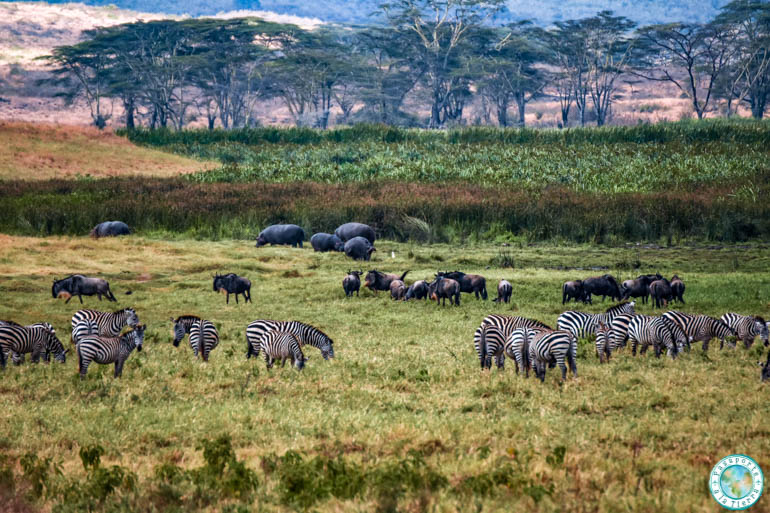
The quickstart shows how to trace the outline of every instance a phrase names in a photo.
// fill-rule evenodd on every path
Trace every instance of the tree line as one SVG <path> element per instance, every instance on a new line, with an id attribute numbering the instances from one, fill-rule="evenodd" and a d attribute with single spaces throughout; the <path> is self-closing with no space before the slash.
<path id="1" fill-rule="evenodd" d="M 380 6 L 386 24 L 361 27 L 324 26 L 313 30 L 251 18 L 141 21 L 86 31 L 83 43 L 57 47 L 46 58 L 55 66 L 49 82 L 56 85 L 67 100 L 84 99 L 95 125 L 103 128 L 112 115 L 111 104 L 121 102 L 126 127 L 174 128 L 180 130 L 196 118 L 205 118 L 208 128 L 232 128 L 258 125 L 255 109 L 258 102 L 277 99 L 287 108 L 297 125 L 328 128 L 332 109 L 339 109 L 338 124 L 365 122 L 436 128 L 461 123 L 464 110 L 476 97 L 499 126 L 523 126 L 528 102 L 544 97 L 559 101 L 562 127 L 575 117 L 582 126 L 591 120 L 602 126 L 609 120 L 622 83 L 638 79 L 672 83 L 688 99 L 698 119 L 721 106 L 730 117 L 744 104 L 755 118 L 763 118 L 770 95 L 770 2 L 766 0 L 733 0 L 709 23 L 676 23 L 639 27 L 627 18 L 605 10 L 587 18 L 564 21 L 544 29 L 526 21 L 497 26 L 494 21 L 504 7 L 504 0 L 393 0 Z M 407 100 L 430 113 L 427 122 L 408 109 Z M 508 118 L 512 106 L 516 109 L 514 119 Z"/>

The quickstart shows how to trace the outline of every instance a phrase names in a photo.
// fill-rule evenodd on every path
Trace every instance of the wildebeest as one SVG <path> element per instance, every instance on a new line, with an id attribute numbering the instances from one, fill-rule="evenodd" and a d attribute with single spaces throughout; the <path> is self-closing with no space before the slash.
<path id="1" fill-rule="evenodd" d="M 497 289 L 498 297 L 493 302 L 502 302 L 509 303 L 512 295 L 512 285 L 508 281 L 503 279 L 499 281 Z"/>
<path id="2" fill-rule="evenodd" d="M 233 273 L 222 275 L 218 274 L 214 276 L 213 289 L 216 292 L 223 290 L 226 292 L 226 303 L 229 304 L 229 294 L 235 294 L 236 303 L 238 303 L 238 294 L 243 294 L 245 302 L 251 302 L 250 290 L 251 282 L 246 278 L 240 277 Z"/>
<path id="3" fill-rule="evenodd" d="M 355 260 L 360 260 L 369 261 L 371 257 L 371 252 L 377 251 L 365 237 L 355 237 L 344 243 L 344 251 L 347 256 Z"/>
<path id="4" fill-rule="evenodd" d="M 335 231 L 335 235 L 345 242 L 355 237 L 362 237 L 368 240 L 373 245 L 376 239 L 375 231 L 369 226 L 365 224 L 354 222 L 350 222 L 339 226 Z"/>
<path id="5" fill-rule="evenodd" d="M 82 304 L 82 295 L 90 296 L 97 295 L 100 301 L 103 296 L 110 301 L 117 302 L 115 297 L 110 290 L 109 284 L 106 280 L 99 278 L 90 278 L 79 274 L 75 274 L 61 280 L 53 279 L 52 294 L 52 298 L 57 298 L 61 295 L 67 297 L 66 303 L 68 303 L 73 296 L 77 296 Z"/>
<path id="6" fill-rule="evenodd" d="M 672 294 L 672 299 L 680 302 L 684 304 L 683 295 L 685 291 L 685 285 L 683 281 L 675 274 L 672 278 L 670 283 Z"/>
<path id="7" fill-rule="evenodd" d="M 450 298 L 450 304 L 454 304 L 456 306 L 460 306 L 460 297 L 461 289 L 459 284 L 456 280 L 446 277 L 443 275 L 437 275 L 436 279 L 429 285 L 429 297 L 437 302 L 437 304 L 445 305 L 446 298 Z"/>
<path id="8" fill-rule="evenodd" d="M 408 287 L 405 296 L 405 300 L 416 299 L 427 299 L 428 295 L 428 283 L 424 280 L 419 280 L 414 283 Z"/>
<path id="9" fill-rule="evenodd" d="M 344 242 L 336 235 L 325 233 L 316 233 L 310 238 L 311 245 L 316 252 L 321 252 L 336 251 L 340 252 L 344 251 Z"/>
<path id="10" fill-rule="evenodd" d="M 290 245 L 293 247 L 303 247 L 303 243 L 305 236 L 304 230 L 299 226 L 292 224 L 278 224 L 269 226 L 260 232 L 256 241 L 256 247 L 260 247 L 268 244 L 275 245 Z"/>
<path id="11" fill-rule="evenodd" d="M 621 291 L 614 277 L 609 274 L 606 274 L 600 277 L 591 277 L 583 280 L 583 287 L 588 303 L 592 303 L 592 295 L 602 296 L 602 302 L 607 295 L 613 300 L 621 300 Z"/>
<path id="12" fill-rule="evenodd" d="M 389 291 L 391 283 L 395 280 L 403 281 L 409 270 L 405 271 L 400 277 L 395 274 L 388 274 L 375 270 L 371 270 L 367 272 L 365 279 L 365 287 L 366 287 L 373 291 Z"/>
<path id="13" fill-rule="evenodd" d="M 405 296 L 406 292 L 406 287 L 403 281 L 399 280 L 393 280 L 390 285 L 391 298 L 395 300 L 403 300 Z"/>
<path id="14" fill-rule="evenodd" d="M 443 276 L 457 281 L 460 286 L 461 292 L 470 293 L 474 293 L 477 300 L 480 296 L 483 300 L 487 300 L 486 281 L 482 275 L 468 274 L 458 271 L 454 271 L 452 272 L 441 272 L 437 273 L 437 276 Z"/>
<path id="15" fill-rule="evenodd" d="M 580 279 L 575 281 L 569 281 L 564 283 L 562 289 L 563 295 L 562 304 L 567 304 L 571 298 L 576 302 L 581 301 L 586 304 L 587 300 L 582 282 Z"/>
<path id="16" fill-rule="evenodd" d="M 360 284 L 360 275 L 363 274 L 363 271 L 350 271 L 349 269 L 347 276 L 343 280 L 343 288 L 347 297 L 353 296 L 354 291 L 358 297 L 359 294 Z"/>
<path id="17" fill-rule="evenodd" d="M 627 280 L 622 283 L 622 299 L 624 300 L 630 297 L 638 298 L 642 297 L 642 303 L 647 303 L 649 296 L 649 286 L 652 282 L 662 278 L 661 274 L 650 274 L 646 275 L 641 275 L 637 278 L 633 280 Z"/>
<path id="18" fill-rule="evenodd" d="M 667 279 L 664 278 L 653 281 L 648 287 L 656 308 L 666 305 L 672 298 L 672 291 L 670 283 Z"/>
<path id="19" fill-rule="evenodd" d="M 130 235 L 131 232 L 129 226 L 120 221 L 106 221 L 108 222 L 103 222 L 97 225 L 91 230 L 90 235 L 93 238 L 98 238 L 111 236 Z"/>

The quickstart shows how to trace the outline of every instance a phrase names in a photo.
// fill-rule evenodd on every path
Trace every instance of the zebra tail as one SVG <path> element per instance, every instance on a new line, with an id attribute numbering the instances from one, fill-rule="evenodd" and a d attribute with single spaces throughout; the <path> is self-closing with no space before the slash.
<path id="1" fill-rule="evenodd" d="M 481 369 L 484 370 L 487 356 L 486 337 L 486 326 L 483 326 L 481 331 L 480 344 L 480 349 L 479 349 Z"/>

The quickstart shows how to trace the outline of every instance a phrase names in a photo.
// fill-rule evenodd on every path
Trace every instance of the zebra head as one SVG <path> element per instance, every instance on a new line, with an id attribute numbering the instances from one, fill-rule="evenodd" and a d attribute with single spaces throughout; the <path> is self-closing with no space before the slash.
<path id="1" fill-rule="evenodd" d="M 186 330 L 184 325 L 182 322 L 176 321 L 172 318 L 171 320 L 174 324 L 172 330 L 173 336 L 174 334 L 174 339 L 172 343 L 174 347 L 178 347 L 181 341 L 186 335 Z"/>
<path id="2" fill-rule="evenodd" d="M 48 337 L 46 343 L 46 362 L 48 354 L 53 353 L 55 360 L 61 363 L 66 363 L 66 350 L 60 340 L 58 339 L 53 331 L 48 331 Z"/>
<path id="3" fill-rule="evenodd" d="M 142 352 L 142 346 L 144 338 L 146 327 L 145 325 L 136 325 L 132 331 L 127 334 L 133 342 L 138 352 Z"/>
<path id="4" fill-rule="evenodd" d="M 754 320 L 756 330 L 764 344 L 766 346 L 769 344 L 768 339 L 769 332 L 768 325 L 762 317 L 756 316 L 755 315 Z"/>
<path id="5" fill-rule="evenodd" d="M 322 355 L 325 360 L 332 359 L 335 357 L 333 344 L 333 340 L 328 337 L 324 336 L 325 340 L 322 343 L 321 347 L 320 347 Z"/>
<path id="6" fill-rule="evenodd" d="M 309 358 L 303 354 L 301 357 L 295 360 L 295 366 L 297 370 L 302 370 L 305 366 L 306 362 Z"/>
<path id="7" fill-rule="evenodd" d="M 126 324 L 129 326 L 136 327 L 139 323 L 139 319 L 136 313 L 134 308 L 125 308 L 122 312 L 124 313 L 126 320 Z"/>

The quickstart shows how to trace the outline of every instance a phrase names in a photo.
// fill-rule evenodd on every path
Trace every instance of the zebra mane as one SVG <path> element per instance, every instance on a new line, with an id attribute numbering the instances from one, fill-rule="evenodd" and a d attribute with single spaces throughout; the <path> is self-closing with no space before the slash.
<path id="1" fill-rule="evenodd" d="M 764 318 L 758 315 L 753 316 L 753 317 L 756 322 L 759 322 L 763 324 L 766 324 L 766 322 Z"/>
<path id="2" fill-rule="evenodd" d="M 4 321 L 0 321 L 0 325 L 5 324 L 7 325 L 20 327 L 22 326 L 18 323 L 14 321 L 8 320 L 2 320 Z"/>
<path id="3" fill-rule="evenodd" d="M 135 313 L 135 311 L 133 307 L 127 307 L 115 311 L 115 312 L 112 313 L 115 315 L 119 315 L 125 312 L 130 312 L 128 311 Z"/>
<path id="4" fill-rule="evenodd" d="M 193 321 L 202 319 L 198 316 L 192 315 L 183 315 L 176 318 L 178 319 L 173 320 L 174 323 L 177 323 L 188 320 Z"/>
<path id="5" fill-rule="evenodd" d="M 610 307 L 604 312 L 607 313 L 613 313 L 621 311 L 626 305 L 630 304 L 627 300 L 616 305 Z"/>

